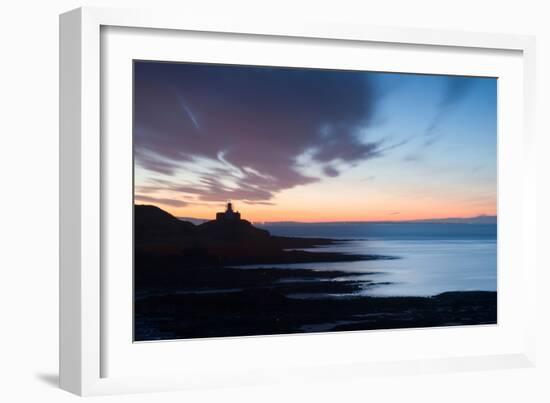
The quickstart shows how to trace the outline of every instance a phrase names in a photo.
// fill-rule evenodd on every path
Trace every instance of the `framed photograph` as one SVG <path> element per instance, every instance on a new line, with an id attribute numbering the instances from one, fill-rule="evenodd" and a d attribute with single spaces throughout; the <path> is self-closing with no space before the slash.
<path id="1" fill-rule="evenodd" d="M 261 21 L 218 21 L 152 12 L 87 8 L 64 13 L 60 20 L 60 189 L 60 382 L 63 389 L 83 395 L 266 383 L 297 378 L 328 379 L 349 375 L 394 374 L 531 366 L 534 362 L 534 310 L 536 285 L 534 187 L 531 165 L 534 73 L 534 39 L 526 36 L 350 26 L 312 21 L 298 25 Z"/>

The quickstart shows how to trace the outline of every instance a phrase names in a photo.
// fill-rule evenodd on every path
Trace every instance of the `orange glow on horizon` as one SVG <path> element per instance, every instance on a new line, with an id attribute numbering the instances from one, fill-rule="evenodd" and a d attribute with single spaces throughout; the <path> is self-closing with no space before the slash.
<path id="1" fill-rule="evenodd" d="M 384 176 L 374 181 L 362 181 L 357 178 L 359 170 L 347 172 L 337 178 L 330 178 L 314 183 L 285 189 L 273 194 L 272 199 L 255 202 L 235 199 L 231 200 L 235 209 L 241 213 L 242 218 L 252 222 L 272 222 L 285 221 L 306 222 L 401 221 L 426 219 L 469 218 L 484 215 L 496 215 L 497 209 L 496 187 L 482 182 L 456 180 L 452 177 L 445 176 L 440 178 L 422 173 L 430 180 L 418 180 L 419 174 L 404 175 L 397 170 L 385 169 Z M 217 212 L 225 211 L 225 201 L 212 201 L 204 200 L 191 192 L 180 192 L 169 189 L 153 189 L 145 193 L 141 192 L 143 188 L 137 187 L 135 198 L 137 204 L 150 204 L 155 205 L 175 216 L 202 219 L 214 219 Z"/>
<path id="2" fill-rule="evenodd" d="M 302 208 L 287 209 L 276 206 L 255 205 L 238 202 L 233 202 L 235 210 L 239 211 L 243 219 L 256 223 L 269 222 L 291 221 L 308 223 L 317 222 L 345 222 L 378 221 L 401 221 L 431 219 L 458 218 L 469 218 L 484 215 L 496 215 L 496 207 L 490 203 L 466 209 L 450 205 L 445 205 L 435 202 L 419 206 L 415 206 L 402 212 L 390 211 L 382 206 L 375 208 L 370 208 L 366 211 L 359 208 L 336 208 L 321 215 L 318 210 L 310 210 Z M 162 203 L 140 202 L 137 197 L 135 204 L 145 204 L 154 205 L 177 217 L 184 217 L 200 219 L 214 219 L 217 212 L 224 211 L 224 205 L 191 205 L 183 207 L 173 207 L 160 204 Z"/>

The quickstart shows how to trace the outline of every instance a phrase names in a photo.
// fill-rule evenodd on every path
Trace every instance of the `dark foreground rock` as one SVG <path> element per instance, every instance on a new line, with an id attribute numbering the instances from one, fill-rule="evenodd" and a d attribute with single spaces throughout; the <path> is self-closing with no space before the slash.
<path id="1" fill-rule="evenodd" d="M 359 281 L 353 277 L 358 274 L 334 271 L 318 272 L 307 270 L 263 269 L 201 269 L 189 274 L 187 285 L 158 286 L 136 294 L 135 309 L 135 341 L 171 339 L 282 334 L 317 332 L 405 328 L 485 324 L 496 324 L 497 310 L 496 292 L 450 292 L 431 297 L 364 297 L 353 294 L 364 288 L 382 286 L 363 276 Z"/>

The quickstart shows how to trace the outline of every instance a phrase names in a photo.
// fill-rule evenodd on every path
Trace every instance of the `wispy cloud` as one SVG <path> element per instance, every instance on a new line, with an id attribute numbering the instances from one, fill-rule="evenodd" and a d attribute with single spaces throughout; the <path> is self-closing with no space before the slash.
<path id="1" fill-rule="evenodd" d="M 199 129 L 199 125 L 197 120 L 190 108 L 180 94 L 177 94 L 178 99 L 181 106 L 192 122 L 196 129 Z"/>
<path id="2" fill-rule="evenodd" d="M 408 154 L 403 157 L 403 161 L 408 162 L 418 162 L 422 160 L 424 158 L 418 153 L 411 153 L 409 154 Z"/>
<path id="3" fill-rule="evenodd" d="M 183 207 L 188 205 L 188 202 L 181 200 L 176 199 L 160 198 L 153 197 L 145 195 L 137 194 L 135 197 L 135 201 L 140 202 L 159 204 L 174 207 Z"/>
<path id="4" fill-rule="evenodd" d="M 423 142 L 424 147 L 429 147 L 436 142 L 439 136 L 444 135 L 440 131 L 442 124 L 455 107 L 457 107 L 468 95 L 474 81 L 467 77 L 453 76 L 447 76 L 441 99 L 437 106 L 436 112 L 426 129 L 425 133 L 429 138 Z"/>

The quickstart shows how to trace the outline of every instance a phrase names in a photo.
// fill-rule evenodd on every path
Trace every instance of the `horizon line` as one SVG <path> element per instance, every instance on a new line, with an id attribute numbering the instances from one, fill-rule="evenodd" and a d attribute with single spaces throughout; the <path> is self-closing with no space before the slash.
<path id="1" fill-rule="evenodd" d="M 463 217 L 454 217 L 432 218 L 415 219 L 393 220 L 345 220 L 323 221 L 306 221 L 284 220 L 274 221 L 252 220 L 247 220 L 244 217 L 243 220 L 249 221 L 254 224 L 260 224 L 264 225 L 269 224 L 350 224 L 373 223 L 403 223 L 426 222 L 446 221 L 457 220 L 464 221 L 484 218 L 497 219 L 498 215 L 488 215 L 482 214 L 482 215 Z M 185 216 L 174 216 L 181 220 L 185 219 L 189 220 L 206 221 L 214 221 L 215 219 L 191 217 Z"/>
<path id="2" fill-rule="evenodd" d="M 372 223 L 403 223 L 426 222 L 449 221 L 453 220 L 462 221 L 473 220 L 483 218 L 494 219 L 498 219 L 498 214 L 478 214 L 478 215 L 462 217 L 455 216 L 420 218 L 400 219 L 380 219 L 376 220 L 368 219 L 340 220 L 316 221 L 281 220 L 274 221 L 264 220 L 250 220 L 245 217 L 242 219 L 252 223 L 264 225 L 269 224 L 349 224 Z M 153 206 L 173 216 L 178 219 L 194 220 L 199 221 L 212 221 L 216 218 L 210 218 L 186 216 L 180 216 L 172 213 L 165 209 L 154 204 L 134 203 L 134 206 Z"/>

